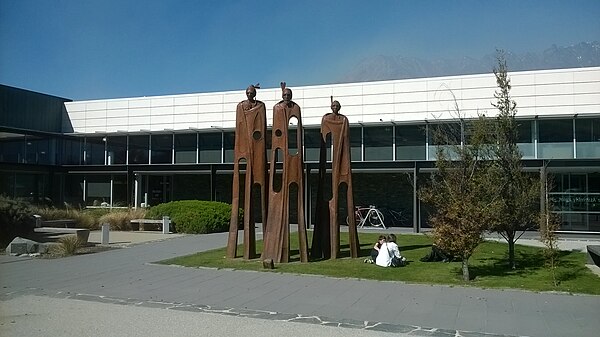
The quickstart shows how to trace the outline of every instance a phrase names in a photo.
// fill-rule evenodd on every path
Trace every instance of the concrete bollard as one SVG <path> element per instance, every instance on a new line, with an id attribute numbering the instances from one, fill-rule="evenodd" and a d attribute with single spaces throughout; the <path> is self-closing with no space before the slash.
<path id="1" fill-rule="evenodd" d="M 42 219 L 41 215 L 38 215 L 37 214 L 33 215 L 33 216 L 35 220 L 35 227 L 38 228 L 42 227 Z"/>
<path id="2" fill-rule="evenodd" d="M 170 232 L 170 222 L 171 222 L 169 217 L 167 216 L 163 216 L 163 220 L 162 231 L 163 234 L 169 234 Z"/>
<path id="3" fill-rule="evenodd" d="M 109 240 L 109 231 L 110 225 L 108 224 L 102 224 L 102 233 L 101 244 L 104 245 L 108 245 L 110 241 Z"/>

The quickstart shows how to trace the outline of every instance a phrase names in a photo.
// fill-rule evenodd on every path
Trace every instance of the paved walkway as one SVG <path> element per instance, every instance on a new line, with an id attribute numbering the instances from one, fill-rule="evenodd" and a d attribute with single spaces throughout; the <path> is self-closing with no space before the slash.
<path id="1" fill-rule="evenodd" d="M 165 266 L 151 263 L 169 258 L 222 247 L 227 241 L 226 233 L 202 235 L 166 236 L 156 233 L 127 233 L 132 234 L 154 235 L 153 241 L 130 239 L 124 248 L 58 259 L 41 259 L 0 255 L 0 304 L 4 306 L 13 300 L 33 295 L 53 298 L 72 299 L 140 307 L 171 309 L 201 313 L 221 313 L 231 316 L 252 317 L 278 321 L 290 321 L 423 336 L 597 336 L 600 326 L 597 316 L 600 311 L 600 296 L 537 293 L 514 290 L 488 290 L 472 288 L 408 284 L 352 279 L 340 279 L 317 276 Z M 111 232 L 111 243 L 124 245 L 117 233 Z"/>

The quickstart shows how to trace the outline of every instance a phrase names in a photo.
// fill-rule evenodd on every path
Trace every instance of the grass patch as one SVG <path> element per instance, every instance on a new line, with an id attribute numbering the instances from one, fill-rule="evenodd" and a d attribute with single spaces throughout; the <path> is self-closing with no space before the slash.
<path id="1" fill-rule="evenodd" d="M 364 264 L 363 259 L 368 257 L 373 244 L 380 233 L 360 233 L 360 258 L 353 259 L 349 257 L 347 235 L 341 234 L 341 259 L 314 261 L 307 263 L 300 263 L 297 247 L 297 234 L 293 233 L 290 238 L 291 252 L 290 264 L 276 264 L 276 269 L 272 271 L 263 269 L 260 259 L 246 261 L 241 258 L 226 259 L 226 248 L 217 249 L 158 262 L 162 264 L 171 264 L 189 267 L 205 267 L 290 273 L 322 275 L 334 277 L 431 284 L 464 285 L 486 288 L 515 288 L 536 291 L 556 291 L 574 293 L 600 294 L 600 278 L 591 272 L 585 265 L 586 257 L 584 253 L 572 251 L 561 251 L 556 273 L 559 284 L 554 286 L 550 270 L 546 267 L 542 248 L 516 245 L 515 250 L 516 269 L 511 269 L 507 262 L 507 244 L 496 242 L 485 242 L 479 246 L 470 261 L 471 283 L 462 282 L 461 262 L 422 262 L 418 260 L 430 252 L 431 246 L 431 239 L 424 235 L 398 235 L 398 241 L 402 255 L 407 257 L 409 264 L 401 268 L 382 268 L 372 264 Z M 257 241 L 257 252 L 262 252 L 262 241 Z M 241 244 L 238 248 L 238 253 L 244 250 Z M 313 232 L 309 232 L 309 240 Z"/>

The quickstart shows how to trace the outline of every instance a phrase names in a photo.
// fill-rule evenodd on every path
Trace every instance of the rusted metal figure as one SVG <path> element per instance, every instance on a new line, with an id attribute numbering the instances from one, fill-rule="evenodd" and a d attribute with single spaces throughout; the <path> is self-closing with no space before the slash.
<path id="1" fill-rule="evenodd" d="M 354 209 L 350 150 L 349 127 L 348 119 L 340 113 L 341 105 L 331 97 L 331 112 L 323 116 L 321 126 L 321 150 L 319 172 L 319 179 L 315 228 L 311 250 L 312 259 L 325 258 L 338 258 L 340 253 L 340 229 L 338 211 L 339 189 L 342 184 L 347 184 L 347 193 L 346 197 L 348 217 L 350 253 L 353 258 L 358 257 L 359 243 L 355 220 L 353 215 Z M 330 133 L 333 147 L 331 169 L 332 197 L 329 201 L 324 200 L 326 167 L 326 138 Z"/>
<path id="2" fill-rule="evenodd" d="M 270 186 L 268 215 L 266 231 L 264 235 L 264 247 L 261 259 L 271 259 L 276 263 L 289 262 L 289 230 L 290 186 L 294 183 L 297 187 L 298 225 L 300 261 L 308 262 L 308 250 L 305 221 L 303 164 L 302 145 L 302 127 L 300 107 L 292 101 L 292 91 L 285 87 L 285 82 L 281 83 L 283 100 L 276 104 L 273 109 L 272 152 L 270 167 L 270 173 L 269 186 Z M 290 120 L 293 116 L 297 120 L 296 141 L 298 152 L 294 154 L 289 154 L 289 130 Z M 281 173 L 281 186 L 274 185 L 274 178 Z M 283 172 L 276 172 L 276 162 L 282 162 Z M 277 158 L 280 153 L 282 158 Z"/>
<path id="3" fill-rule="evenodd" d="M 266 134 L 267 127 L 266 118 L 266 109 L 264 103 L 255 99 L 258 85 L 250 85 L 246 90 L 247 99 L 239 103 L 236 110 L 236 119 L 234 159 L 232 206 L 227 253 L 227 258 L 235 258 L 237 253 L 239 200 L 240 196 L 240 162 L 246 163 L 244 191 L 244 251 L 243 255 L 244 259 L 256 258 L 256 245 L 252 190 L 257 184 L 260 189 L 260 197 L 263 227 L 267 217 L 267 179 Z"/>

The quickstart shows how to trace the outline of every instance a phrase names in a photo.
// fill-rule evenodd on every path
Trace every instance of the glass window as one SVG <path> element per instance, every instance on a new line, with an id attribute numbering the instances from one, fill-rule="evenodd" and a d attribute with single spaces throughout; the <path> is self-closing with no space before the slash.
<path id="1" fill-rule="evenodd" d="M 87 188 L 86 189 L 86 206 L 100 206 L 107 205 L 105 203 L 110 203 L 110 175 L 96 175 L 94 176 L 87 176 L 86 179 Z"/>
<path id="2" fill-rule="evenodd" d="M 577 158 L 600 158 L 600 118 L 586 119 L 580 118 L 575 120 L 575 129 L 577 153 Z"/>
<path id="3" fill-rule="evenodd" d="M 51 164 L 52 162 L 53 156 L 50 152 L 50 147 L 49 140 L 45 138 L 36 137 L 32 136 L 26 136 L 26 162 L 30 164 Z"/>
<path id="4" fill-rule="evenodd" d="M 151 164 L 172 164 L 172 157 L 173 135 L 171 134 L 159 134 L 151 136 Z"/>
<path id="5" fill-rule="evenodd" d="M 127 136 L 107 136 L 107 165 L 122 164 L 126 164 L 127 154 Z"/>
<path id="6" fill-rule="evenodd" d="M 199 154 L 198 163 L 221 163 L 222 137 L 221 131 L 218 133 L 199 133 Z"/>
<path id="7" fill-rule="evenodd" d="M 321 133 L 320 129 L 304 129 L 304 144 L 305 154 L 304 158 L 305 162 L 319 162 L 320 160 Z M 331 144 L 330 137 L 328 137 L 328 143 L 326 146 L 326 155 L 327 161 L 331 161 Z"/>
<path id="8" fill-rule="evenodd" d="M 15 163 L 19 163 L 24 162 L 25 158 L 25 139 L 23 136 L 15 135 L 12 136 L 0 138 L 0 162 Z"/>
<path id="9" fill-rule="evenodd" d="M 426 142 L 425 125 L 404 125 L 400 126 L 396 126 L 396 160 L 421 160 L 426 159 Z"/>
<path id="10" fill-rule="evenodd" d="M 517 135 L 517 145 L 523 156 L 523 158 L 535 158 L 534 147 L 534 133 L 533 131 L 534 125 L 533 121 L 518 120 Z"/>
<path id="11" fill-rule="evenodd" d="M 461 144 L 461 140 L 463 136 L 462 128 L 460 123 L 456 122 L 457 123 L 431 124 L 430 123 L 428 135 L 429 141 L 429 156 L 428 160 L 436 160 L 438 147 L 446 151 L 450 157 L 455 159 L 459 157 L 456 151 L 456 146 Z"/>
<path id="12" fill-rule="evenodd" d="M 81 165 L 81 159 L 83 156 L 83 138 L 64 138 L 63 141 L 62 164 L 69 165 Z"/>
<path id="13" fill-rule="evenodd" d="M 86 165 L 104 165 L 104 161 L 105 147 L 104 137 L 86 137 L 85 142 L 85 155 L 86 153 L 85 162 Z"/>
<path id="14" fill-rule="evenodd" d="M 233 132 L 224 132 L 223 136 L 224 148 L 224 162 L 229 163 L 233 163 L 234 161 L 235 136 L 235 132 L 231 131 Z"/>
<path id="15" fill-rule="evenodd" d="M 127 199 L 127 175 L 113 175 L 113 185 L 112 192 L 113 190 L 112 203 L 112 207 L 124 207 L 128 206 Z"/>
<path id="16" fill-rule="evenodd" d="M 351 157 L 351 161 L 363 161 L 362 148 L 362 129 L 361 125 L 356 127 L 350 127 L 350 135 Z"/>
<path id="17" fill-rule="evenodd" d="M 365 161 L 388 160 L 393 160 L 393 126 L 384 126 L 382 127 L 364 127 L 364 135 Z"/>
<path id="18" fill-rule="evenodd" d="M 197 133 L 191 134 L 175 134 L 174 138 L 175 148 L 175 163 L 196 163 Z"/>
<path id="19" fill-rule="evenodd" d="M 538 120 L 538 137 L 539 141 L 538 146 L 538 157 L 546 159 L 557 158 L 573 158 L 573 119 L 551 119 L 547 120 Z"/>
<path id="20" fill-rule="evenodd" d="M 149 135 L 137 135 L 135 136 L 129 136 L 129 164 L 149 164 Z"/>

